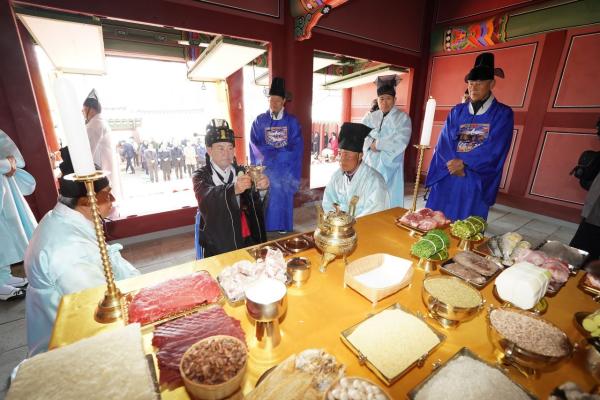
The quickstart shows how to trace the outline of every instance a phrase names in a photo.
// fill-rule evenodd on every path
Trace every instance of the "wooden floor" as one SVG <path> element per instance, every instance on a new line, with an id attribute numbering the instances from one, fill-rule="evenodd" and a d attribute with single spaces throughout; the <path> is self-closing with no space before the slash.
<path id="1" fill-rule="evenodd" d="M 188 227 L 187 232 L 165 237 L 139 241 L 135 239 L 127 241 L 121 255 L 144 273 L 147 273 L 194 260 L 194 235 L 191 227 Z M 571 223 L 501 206 L 495 206 L 489 212 L 487 234 L 491 235 L 513 231 L 519 232 L 534 245 L 548 239 L 553 239 L 568 243 L 572 238 L 577 226 Z M 0 400 L 4 398 L 8 387 L 10 374 L 14 367 L 24 359 L 27 353 L 25 319 L 25 300 L 0 302 Z M 314 204 L 294 209 L 294 231 L 303 232 L 314 230 L 316 223 L 316 211 Z M 18 266 L 12 269 L 15 275 L 22 275 L 22 267 Z M 276 238 L 279 233 L 269 234 L 270 238 Z M 404 204 L 410 204 L 411 198 L 407 197 Z M 418 208 L 422 206 L 422 198 L 419 198 Z"/>

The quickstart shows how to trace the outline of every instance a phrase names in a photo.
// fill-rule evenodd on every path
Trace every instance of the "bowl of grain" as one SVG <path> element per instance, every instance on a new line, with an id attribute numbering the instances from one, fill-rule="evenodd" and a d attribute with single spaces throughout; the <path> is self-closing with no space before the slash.
<path id="1" fill-rule="evenodd" d="M 422 298 L 430 313 L 444 326 L 449 327 L 468 320 L 477 314 L 482 307 L 484 302 L 483 298 L 478 290 L 474 288 L 469 284 L 455 277 L 443 276 L 435 276 L 427 278 L 423 281 Z"/>
<path id="2" fill-rule="evenodd" d="M 361 377 L 347 376 L 336 380 L 327 390 L 324 394 L 323 400 L 340 400 L 344 399 L 353 400 L 391 400 L 391 399 L 384 390 L 376 384 L 369 380 Z"/>
<path id="3" fill-rule="evenodd" d="M 187 390 L 194 398 L 205 400 L 215 400 L 227 398 L 239 389 L 245 374 L 247 362 L 247 347 L 242 341 L 234 337 L 225 335 L 215 335 L 201 340 L 190 347 L 184 354 L 180 363 L 180 372 Z"/>
<path id="4" fill-rule="evenodd" d="M 573 347 L 566 334 L 558 327 L 531 312 L 505 308 L 491 308 L 488 314 L 488 335 L 495 348 L 500 352 L 504 361 L 534 370 L 546 370 L 555 368 L 559 363 L 569 358 L 573 351 Z"/>

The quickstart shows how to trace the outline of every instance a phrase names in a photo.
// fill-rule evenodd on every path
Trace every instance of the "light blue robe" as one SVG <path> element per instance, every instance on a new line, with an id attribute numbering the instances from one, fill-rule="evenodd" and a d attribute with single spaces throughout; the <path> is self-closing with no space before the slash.
<path id="1" fill-rule="evenodd" d="M 35 231 L 25 254 L 25 268 L 29 283 L 26 299 L 26 319 L 29 356 L 47 351 L 59 304 L 63 295 L 102 285 L 106 285 L 100 255 L 93 223 L 84 217 L 81 213 L 59 203 L 42 220 Z M 121 244 L 108 245 L 108 251 L 116 281 L 141 274 L 136 268 L 120 256 Z"/>
<path id="2" fill-rule="evenodd" d="M 4 284 L 10 277 L 10 264 L 22 261 L 26 248 L 35 228 L 37 223 L 24 197 L 32 193 L 35 188 L 35 180 L 31 175 L 22 169 L 25 165 L 24 159 L 14 143 L 6 133 L 0 130 L 0 251 L 0 285 Z M 10 171 L 10 163 L 6 157 L 13 155 L 17 164 L 17 170 L 11 178 L 4 175 Z"/>
<path id="3" fill-rule="evenodd" d="M 383 177 L 376 171 L 364 163 L 361 163 L 350 181 L 340 168 L 335 172 L 325 189 L 322 205 L 325 212 L 334 210 L 333 203 L 338 203 L 343 211 L 348 211 L 350 200 L 355 195 L 359 197 L 355 215 L 357 217 L 385 210 L 390 207 L 390 200 L 387 188 Z"/>
<path id="4" fill-rule="evenodd" d="M 362 123 L 373 129 L 365 140 L 363 148 L 364 162 L 380 173 L 384 178 L 390 194 L 391 207 L 403 207 L 404 201 L 404 179 L 403 175 L 404 153 L 410 139 L 412 130 L 410 116 L 394 107 L 384 118 L 382 110 L 368 113 L 363 119 Z M 374 152 L 369 149 L 374 140 L 376 140 L 376 148 L 380 151 Z"/>

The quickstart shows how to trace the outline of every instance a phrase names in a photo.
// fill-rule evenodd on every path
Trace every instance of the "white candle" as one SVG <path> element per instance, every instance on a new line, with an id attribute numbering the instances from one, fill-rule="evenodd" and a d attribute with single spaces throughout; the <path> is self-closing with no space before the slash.
<path id="1" fill-rule="evenodd" d="M 428 146 L 430 142 L 434 117 L 435 112 L 436 102 L 434 98 L 430 97 L 428 101 L 427 101 L 424 119 L 423 121 L 421 137 L 420 142 L 421 145 Z"/>
<path id="2" fill-rule="evenodd" d="M 82 107 L 77 100 L 76 92 L 72 84 L 65 77 L 61 76 L 54 81 L 54 92 L 58 107 L 59 112 L 66 138 L 75 174 L 78 176 L 84 176 L 93 174 L 96 170 L 94 164 L 90 145 L 81 109 Z"/>

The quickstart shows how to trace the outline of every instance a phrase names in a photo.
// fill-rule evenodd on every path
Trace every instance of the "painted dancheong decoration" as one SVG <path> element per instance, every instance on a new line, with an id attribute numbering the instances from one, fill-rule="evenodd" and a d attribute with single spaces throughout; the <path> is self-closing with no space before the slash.
<path id="1" fill-rule="evenodd" d="M 324 15 L 328 14 L 335 8 L 349 1 L 350 0 L 290 0 L 290 6 L 291 14 L 294 19 L 294 35 L 296 40 L 301 41 L 310 38 L 312 29 Z"/>
<path id="2" fill-rule="evenodd" d="M 445 51 L 452 51 L 493 46 L 498 43 L 506 42 L 506 27 L 508 19 L 508 14 L 493 17 L 468 25 L 451 27 L 446 30 L 444 46 Z"/>

